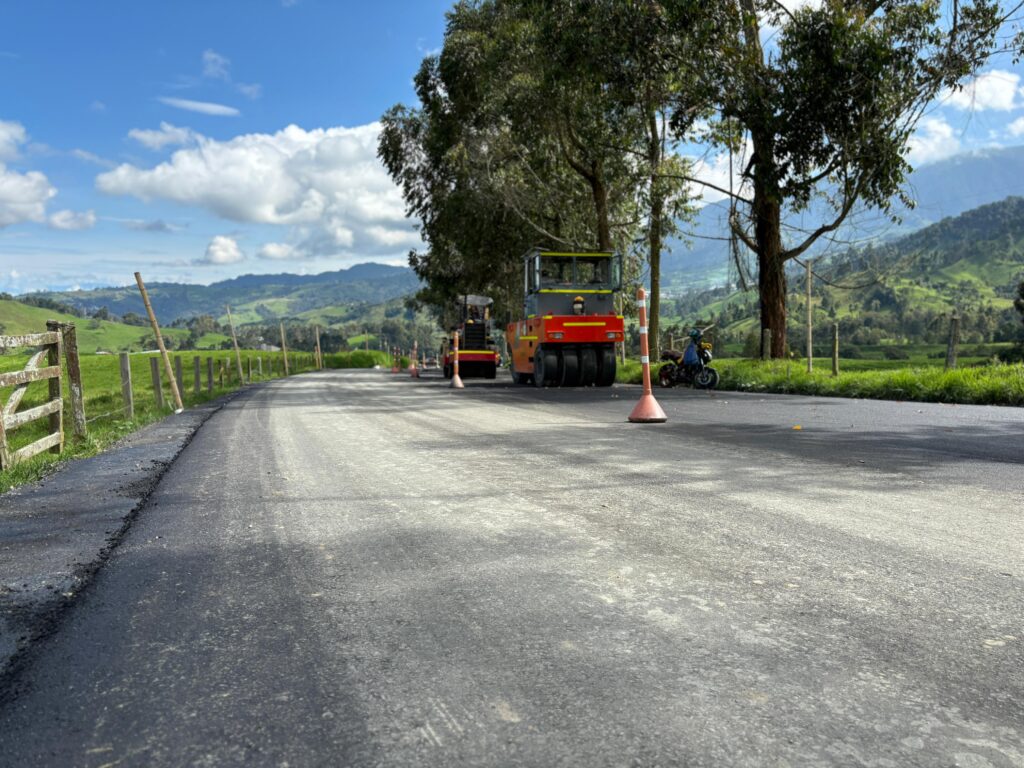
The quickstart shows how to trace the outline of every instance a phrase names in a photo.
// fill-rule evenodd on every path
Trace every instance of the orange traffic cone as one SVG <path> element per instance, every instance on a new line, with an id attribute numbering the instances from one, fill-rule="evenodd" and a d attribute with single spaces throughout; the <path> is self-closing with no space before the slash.
<path id="1" fill-rule="evenodd" d="M 646 297 L 646 290 L 642 286 L 638 289 L 637 298 L 637 306 L 639 311 L 641 358 L 643 381 L 643 392 L 639 401 L 627 419 L 635 423 L 662 423 L 667 421 L 667 416 L 654 397 L 651 384 L 648 337 L 647 332 Z"/>
<path id="2" fill-rule="evenodd" d="M 457 330 L 454 335 L 453 358 L 453 374 L 450 385 L 450 388 L 460 389 L 464 388 L 464 385 L 459 374 L 459 333 Z"/>

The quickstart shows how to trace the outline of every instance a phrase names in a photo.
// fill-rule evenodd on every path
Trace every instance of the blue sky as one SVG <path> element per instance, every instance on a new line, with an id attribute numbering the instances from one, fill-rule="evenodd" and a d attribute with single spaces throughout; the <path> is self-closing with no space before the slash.
<path id="1" fill-rule="evenodd" d="M 207 283 L 249 272 L 319 272 L 371 260 L 404 264 L 406 251 L 419 243 L 411 222 L 404 219 L 402 200 L 375 157 L 377 119 L 391 104 L 414 101 L 411 79 L 425 53 L 441 46 L 448 0 L 277 0 L 84 3 L 71 0 L 11 0 L 0 6 L 0 290 L 14 291 L 130 283 L 136 268 L 148 279 Z M 938 104 L 922 123 L 911 156 L 918 165 L 980 147 L 1024 143 L 1024 93 L 1018 68 L 996 60 L 977 85 Z M 700 171 L 717 180 L 725 166 L 711 156 L 700 163 Z"/>

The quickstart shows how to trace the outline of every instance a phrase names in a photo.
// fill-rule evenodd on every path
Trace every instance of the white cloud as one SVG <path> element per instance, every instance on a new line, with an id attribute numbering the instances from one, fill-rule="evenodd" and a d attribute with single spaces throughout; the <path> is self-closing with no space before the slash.
<path id="1" fill-rule="evenodd" d="M 205 255 L 200 263 L 215 265 L 222 265 L 236 263 L 244 259 L 244 255 L 235 240 L 227 236 L 219 235 L 213 238 L 206 249 Z"/>
<path id="2" fill-rule="evenodd" d="M 105 112 L 107 107 L 106 107 L 105 103 L 99 100 L 93 100 L 90 105 L 90 110 L 97 112 Z"/>
<path id="3" fill-rule="evenodd" d="M 131 195 L 145 200 L 162 199 L 198 207 L 231 221 L 292 227 L 295 254 L 288 258 L 343 255 L 389 255 L 419 240 L 405 214 L 402 197 L 376 156 L 379 123 L 357 127 L 305 130 L 293 125 L 273 134 L 246 134 L 223 142 L 196 135 L 197 146 L 176 151 L 169 160 L 147 170 L 126 163 L 97 177 L 97 188 L 109 194 Z M 263 258 L 283 258 L 280 248 L 263 253 Z"/>
<path id="4" fill-rule="evenodd" d="M 86 150 L 78 148 L 71 150 L 70 154 L 77 159 L 103 167 L 110 168 L 115 167 L 115 163 Z"/>
<path id="5" fill-rule="evenodd" d="M 953 129 L 943 118 L 925 117 L 918 124 L 917 130 L 908 142 L 908 160 L 915 167 L 938 161 L 956 154 L 960 148 L 960 140 L 955 134 Z"/>
<path id="6" fill-rule="evenodd" d="M 49 218 L 49 223 L 52 228 L 63 230 L 80 230 L 89 229 L 96 225 L 96 217 L 95 212 L 91 210 L 84 212 L 76 212 L 69 210 L 62 210 L 52 214 Z"/>
<path id="7" fill-rule="evenodd" d="M 273 260 L 286 260 L 303 259 L 305 255 L 290 245 L 282 243 L 267 243 L 262 246 L 257 253 L 258 258 Z"/>
<path id="8" fill-rule="evenodd" d="M 169 123 L 162 121 L 158 130 L 148 129 L 132 129 L 128 132 L 128 136 L 150 149 L 159 151 L 166 146 L 177 146 L 192 143 L 195 139 L 195 135 L 191 129 L 175 126 Z"/>
<path id="9" fill-rule="evenodd" d="M 1024 117 L 1020 117 L 1011 122 L 1007 127 L 1009 134 L 1014 137 L 1018 137 L 1024 134 Z"/>
<path id="10" fill-rule="evenodd" d="M 48 201 L 56 194 L 56 190 L 49 182 L 45 175 L 37 171 L 30 171 L 23 174 L 8 169 L 0 162 L 0 228 L 27 221 L 41 222 L 45 220 L 45 208 Z"/>
<path id="11" fill-rule="evenodd" d="M 234 86 L 236 90 L 248 98 L 254 100 L 262 97 L 262 86 L 257 83 L 235 83 L 231 74 L 231 60 L 209 48 L 202 53 L 203 69 L 203 77 L 210 79 L 219 80 Z"/>
<path id="12" fill-rule="evenodd" d="M 224 56 L 208 48 L 202 55 L 203 67 L 203 76 L 210 78 L 230 81 L 230 60 Z"/>
<path id="13" fill-rule="evenodd" d="M 137 231 L 153 232 L 160 233 L 172 233 L 182 230 L 180 226 L 169 223 L 161 219 L 151 220 L 130 219 L 126 220 L 121 220 L 126 228 Z"/>
<path id="14" fill-rule="evenodd" d="M 238 83 L 236 86 L 239 92 L 240 92 L 248 98 L 255 100 L 262 96 L 262 86 L 257 83 L 252 84 Z"/>
<path id="15" fill-rule="evenodd" d="M 15 159 L 18 155 L 18 147 L 26 142 L 28 137 L 24 128 L 20 123 L 0 120 L 0 161 Z"/>
<path id="16" fill-rule="evenodd" d="M 171 97 L 159 97 L 158 101 L 172 107 L 208 115 L 219 116 L 237 116 L 241 114 L 239 110 L 233 107 L 210 102 L 203 102 Z"/>
<path id="17" fill-rule="evenodd" d="M 961 90 L 945 90 L 941 98 L 949 105 L 962 110 L 992 110 L 1009 111 L 1019 106 L 1018 101 L 1020 76 L 1012 72 L 1001 70 L 994 70 L 980 74 L 965 84 Z"/>
<path id="18" fill-rule="evenodd" d="M 7 168 L 3 161 L 18 158 L 20 146 L 28 141 L 28 135 L 21 123 L 0 120 L 0 229 L 15 224 L 28 221 L 39 222 L 44 221 L 46 204 L 57 192 L 45 175 L 37 171 L 30 171 L 22 173 Z"/>

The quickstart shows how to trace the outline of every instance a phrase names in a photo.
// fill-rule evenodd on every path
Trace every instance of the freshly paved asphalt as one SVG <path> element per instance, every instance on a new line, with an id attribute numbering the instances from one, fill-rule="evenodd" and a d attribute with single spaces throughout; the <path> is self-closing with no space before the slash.
<path id="1" fill-rule="evenodd" d="M 729 766 L 733 765 L 1022 766 L 1024 760 L 1024 410 L 674 391 L 657 394 L 671 421 L 655 427 L 626 424 L 637 389 L 541 391 L 471 381 L 463 392 L 378 372 L 325 372 L 272 383 L 243 393 L 207 421 L 165 475 L 100 573 L 10 682 L 0 705 L 0 764 L 80 766 L 246 765 L 309 766 Z"/>

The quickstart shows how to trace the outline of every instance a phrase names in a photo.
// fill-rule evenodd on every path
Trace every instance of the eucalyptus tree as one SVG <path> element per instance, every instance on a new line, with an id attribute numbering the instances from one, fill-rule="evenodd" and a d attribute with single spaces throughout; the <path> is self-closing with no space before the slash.
<path id="1" fill-rule="evenodd" d="M 452 11 L 442 53 L 424 59 L 414 81 L 420 105 L 414 108 L 396 105 L 383 116 L 378 154 L 401 189 L 408 214 L 419 219 L 426 250 L 410 252 L 410 264 L 426 284 L 419 294 L 420 301 L 441 311 L 460 293 L 474 291 L 494 294 L 498 312 L 508 315 L 521 298 L 521 255 L 532 245 L 575 247 L 592 239 L 593 225 L 591 193 L 579 186 L 575 173 L 563 163 L 555 138 L 540 136 L 527 143 L 498 109 L 496 80 L 509 73 L 505 61 L 519 44 L 516 20 L 485 4 L 478 8 L 463 3 Z M 518 104 L 524 107 L 531 94 L 527 87 L 514 89 Z"/>
<path id="2" fill-rule="evenodd" d="M 782 357 L 786 344 L 786 264 L 838 229 L 857 206 L 891 213 L 894 199 L 913 205 L 903 188 L 911 168 L 907 156 L 913 132 L 925 109 L 946 89 L 956 88 L 978 71 L 999 47 L 998 33 L 1019 4 L 1007 8 L 993 0 L 824 0 L 802 3 L 773 0 L 729 0 L 715 4 L 692 0 L 665 0 L 660 4 L 674 26 L 704 35 L 706 56 L 694 57 L 689 46 L 675 58 L 676 65 L 698 84 L 697 90 L 715 111 L 719 129 L 708 133 L 720 147 L 747 145 L 736 190 L 717 189 L 732 198 L 731 231 L 757 258 L 762 328 L 771 329 L 771 357 Z M 787 214 L 827 211 L 806 230 L 784 232 L 783 223 Z M 691 114 L 692 99 L 678 106 L 684 124 Z"/>

